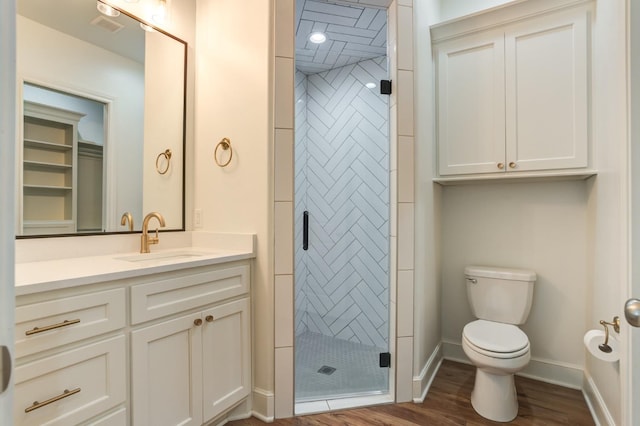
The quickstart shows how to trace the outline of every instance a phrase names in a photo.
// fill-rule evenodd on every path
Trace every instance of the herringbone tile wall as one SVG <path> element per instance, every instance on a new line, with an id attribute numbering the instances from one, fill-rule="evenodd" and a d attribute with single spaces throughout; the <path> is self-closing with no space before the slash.
<path id="1" fill-rule="evenodd" d="M 378 87 L 370 89 L 364 84 L 388 78 L 386 56 L 307 76 L 296 72 L 295 209 L 296 257 L 296 334 L 308 331 L 381 348 L 388 348 L 389 266 L 389 113 L 388 96 L 380 95 Z M 309 210 L 309 251 L 302 250 L 302 212 Z"/>

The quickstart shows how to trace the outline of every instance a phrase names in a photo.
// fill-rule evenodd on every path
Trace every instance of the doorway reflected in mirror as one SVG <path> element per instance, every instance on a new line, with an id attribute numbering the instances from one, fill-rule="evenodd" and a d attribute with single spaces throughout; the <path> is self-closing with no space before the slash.
<path id="1" fill-rule="evenodd" d="M 102 232 L 106 230 L 104 219 L 104 164 L 105 142 L 108 138 L 105 127 L 107 109 L 105 103 L 74 95 L 26 83 L 23 87 L 24 110 L 22 160 L 22 200 L 19 218 L 22 235 L 38 235 L 68 233 Z"/>

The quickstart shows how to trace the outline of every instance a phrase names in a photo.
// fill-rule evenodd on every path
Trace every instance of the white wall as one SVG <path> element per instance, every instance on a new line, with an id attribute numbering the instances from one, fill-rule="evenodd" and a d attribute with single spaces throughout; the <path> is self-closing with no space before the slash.
<path id="1" fill-rule="evenodd" d="M 431 39 L 429 26 L 436 22 L 439 14 L 439 0 L 422 1 L 418 0 L 414 2 L 414 10 L 415 100 L 416 133 L 415 148 L 415 280 L 414 297 L 415 301 L 414 324 L 414 376 L 420 376 L 434 352 L 437 362 L 442 335 L 441 322 L 441 243 L 442 239 L 441 222 L 441 201 L 442 188 L 432 181 L 435 171 L 434 153 L 435 135 L 434 89 L 431 50 Z M 414 387 L 414 398 L 421 396 Z"/>
<path id="2" fill-rule="evenodd" d="M 584 350 L 582 339 L 585 328 L 587 296 L 589 292 L 587 269 L 587 184 L 583 181 L 526 183 L 495 183 L 445 187 L 443 191 L 442 218 L 443 252 L 442 327 L 444 340 L 460 345 L 463 326 L 474 319 L 468 304 L 463 270 L 466 265 L 482 265 L 529 269 L 535 271 L 538 276 L 534 289 L 534 299 L 530 315 L 523 329 L 529 337 L 533 360 L 581 370 L 584 364 Z M 573 386 L 580 386 L 582 376 L 581 372 Z"/>
<path id="3" fill-rule="evenodd" d="M 627 144 L 625 8 L 624 2 L 597 1 L 595 14 L 593 65 L 593 97 L 594 137 L 598 175 L 591 188 L 589 200 L 589 222 L 592 257 L 589 275 L 592 279 L 592 297 L 587 308 L 587 328 L 598 328 L 599 320 L 611 321 L 614 315 L 624 318 L 622 311 L 627 287 L 628 243 Z M 599 421 L 606 423 L 624 424 L 621 409 L 620 365 L 602 363 L 587 355 L 586 371 L 587 377 L 593 380 L 592 384 L 604 404 L 604 411 Z"/>
<path id="4" fill-rule="evenodd" d="M 439 4 L 438 17 L 436 22 L 441 22 L 467 15 L 502 5 L 516 0 L 484 0 L 480 1 L 476 0 L 438 0 Z"/>
<path id="5" fill-rule="evenodd" d="M 272 139 L 273 125 L 270 100 L 270 91 L 272 75 L 271 48 L 271 2 L 256 0 L 198 0 L 197 4 L 195 156 L 194 164 L 194 207 L 202 210 L 203 230 L 227 233 L 257 233 L 257 256 L 252 273 L 252 288 L 254 324 L 254 386 L 267 391 L 273 391 L 274 375 L 273 249 L 273 143 Z M 233 161 L 225 168 L 217 167 L 212 158 L 216 144 L 224 137 L 230 138 L 233 150 Z"/>

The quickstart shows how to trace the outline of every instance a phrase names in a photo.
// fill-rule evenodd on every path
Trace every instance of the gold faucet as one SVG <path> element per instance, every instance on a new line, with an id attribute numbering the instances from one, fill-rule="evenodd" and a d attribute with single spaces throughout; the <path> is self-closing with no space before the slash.
<path id="1" fill-rule="evenodd" d="M 148 232 L 148 226 L 150 219 L 155 217 L 158 221 L 161 227 L 165 227 L 165 222 L 164 218 L 160 213 L 156 212 L 151 212 L 145 216 L 142 226 L 141 245 L 140 253 L 150 253 L 149 244 L 159 244 L 158 228 L 156 228 L 155 237 L 149 237 Z"/>
<path id="2" fill-rule="evenodd" d="M 126 212 L 122 215 L 121 220 L 121 225 L 124 226 L 128 223 L 129 223 L 129 230 L 132 231 L 134 230 L 134 222 L 132 214 L 130 212 Z"/>

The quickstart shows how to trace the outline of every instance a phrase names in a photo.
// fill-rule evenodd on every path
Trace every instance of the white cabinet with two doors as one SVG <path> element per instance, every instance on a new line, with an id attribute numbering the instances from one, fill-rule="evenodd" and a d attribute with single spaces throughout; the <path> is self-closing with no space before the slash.
<path id="1" fill-rule="evenodd" d="M 468 178 L 488 176 L 502 177 L 520 174 L 588 174 L 593 172 L 590 156 L 589 106 L 590 70 L 590 10 L 587 2 L 550 11 L 532 9 L 550 3 L 544 2 L 522 2 L 456 21 L 431 27 L 436 71 L 438 173 L 441 178 L 464 176 Z"/>
<path id="2" fill-rule="evenodd" d="M 132 395 L 135 402 L 132 419 L 134 425 L 201 425 L 213 419 L 249 395 L 251 387 L 250 348 L 250 306 L 248 296 L 220 304 L 211 303 L 249 293 L 249 266 L 241 266 L 221 270 L 207 271 L 187 277 L 173 277 L 132 287 L 131 299 L 132 309 L 132 323 L 136 324 L 160 318 L 160 322 L 132 330 L 131 336 L 132 356 Z"/>

